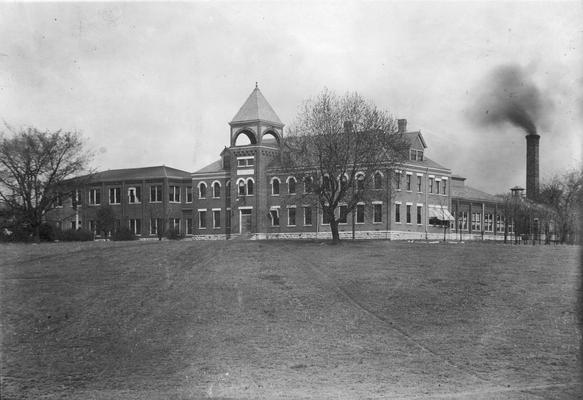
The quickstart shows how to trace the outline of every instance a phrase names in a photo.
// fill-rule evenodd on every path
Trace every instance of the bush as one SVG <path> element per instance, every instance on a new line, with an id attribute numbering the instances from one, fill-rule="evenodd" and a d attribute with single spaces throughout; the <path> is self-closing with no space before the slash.
<path id="1" fill-rule="evenodd" d="M 166 233 L 166 237 L 171 240 L 179 240 L 183 238 L 184 236 L 179 231 L 179 230 L 172 228 L 170 228 Z"/>
<path id="2" fill-rule="evenodd" d="M 77 230 L 73 230 L 57 231 L 56 238 L 61 241 L 92 241 L 94 238 L 93 233 L 87 230 L 79 229 Z"/>
<path id="3" fill-rule="evenodd" d="M 44 223 L 40 225 L 39 230 L 39 235 L 40 241 L 47 242 L 53 242 L 56 238 L 57 240 L 57 233 L 55 229 L 50 224 Z"/>
<path id="4" fill-rule="evenodd" d="M 33 231 L 29 225 L 23 224 L 14 223 L 5 226 L 1 228 L 0 233 L 0 240 L 4 242 L 32 242 L 34 239 Z"/>
<path id="5" fill-rule="evenodd" d="M 122 227 L 111 236 L 111 240 L 116 241 L 127 241 L 136 240 L 137 238 L 129 228 L 124 226 L 125 227 Z"/>

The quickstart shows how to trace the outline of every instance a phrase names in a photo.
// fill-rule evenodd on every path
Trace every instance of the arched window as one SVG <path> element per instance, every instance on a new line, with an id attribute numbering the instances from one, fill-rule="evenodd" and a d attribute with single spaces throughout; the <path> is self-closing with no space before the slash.
<path id="1" fill-rule="evenodd" d="M 220 196 L 221 187 L 219 182 L 214 182 L 213 185 L 213 197 L 215 198 L 219 198 Z"/>
<path id="2" fill-rule="evenodd" d="M 278 178 L 273 178 L 272 181 L 272 195 L 279 195 L 280 193 L 280 182 Z"/>
<path id="3" fill-rule="evenodd" d="M 238 192 L 239 196 L 245 196 L 246 194 L 246 185 L 244 180 L 242 179 L 240 179 L 237 183 L 238 188 Z"/>
<path id="4" fill-rule="evenodd" d="M 288 177 L 288 193 L 291 194 L 295 194 L 296 192 L 296 181 L 294 177 Z"/>
<path id="5" fill-rule="evenodd" d="M 357 191 L 364 191 L 365 187 L 364 182 L 364 175 L 363 173 L 359 173 L 356 177 Z"/>
<path id="6" fill-rule="evenodd" d="M 227 180 L 225 184 L 226 188 L 226 193 L 225 193 L 227 198 L 230 198 L 231 194 L 231 181 L 229 180 Z"/>
<path id="7" fill-rule="evenodd" d="M 374 188 L 377 189 L 382 189 L 382 175 L 380 172 L 376 172 L 374 176 Z"/>
<path id="8" fill-rule="evenodd" d="M 253 195 L 254 182 L 250 177 L 247 181 L 247 195 Z"/>
<path id="9" fill-rule="evenodd" d="M 313 188 L 312 187 L 312 178 L 308 176 L 304 178 L 304 193 L 312 193 Z"/>
<path id="10" fill-rule="evenodd" d="M 330 178 L 328 175 L 324 175 L 322 181 L 322 187 L 323 189 L 328 191 L 331 190 L 331 185 Z"/>
<path id="11" fill-rule="evenodd" d="M 347 187 L 348 181 L 348 179 L 346 175 L 343 175 L 340 179 L 340 189 L 341 191 L 345 191 Z"/>
<path id="12" fill-rule="evenodd" d="M 199 185 L 199 198 L 201 199 L 206 198 L 206 191 L 207 187 L 205 183 L 203 182 L 202 181 Z"/>

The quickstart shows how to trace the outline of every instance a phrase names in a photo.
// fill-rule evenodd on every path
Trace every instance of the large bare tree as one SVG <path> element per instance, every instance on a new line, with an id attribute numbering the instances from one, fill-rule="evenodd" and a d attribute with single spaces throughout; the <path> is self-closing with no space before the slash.
<path id="1" fill-rule="evenodd" d="M 61 196 L 67 195 L 70 189 L 65 184 L 68 179 L 86 170 L 90 159 L 90 154 L 85 150 L 79 134 L 72 132 L 54 131 L 56 132 L 40 131 L 31 127 L 19 130 L 7 126 L 5 131 L 0 132 L 0 201 L 20 223 L 24 224 L 30 228 L 34 235 L 35 240 L 39 241 L 39 228 L 47 211 L 54 207 Z"/>
<path id="2" fill-rule="evenodd" d="M 299 181 L 310 179 L 312 199 L 323 211 L 324 216 L 330 225 L 333 241 L 339 242 L 338 223 L 354 210 L 359 202 L 367 200 L 378 187 L 374 183 L 376 171 L 391 171 L 402 163 L 407 157 L 409 144 L 406 138 L 397 131 L 396 121 L 387 111 L 380 109 L 357 93 L 347 93 L 341 97 L 326 89 L 316 97 L 305 102 L 295 122 L 289 130 L 283 142 L 282 167 Z M 338 212 L 342 204 L 343 216 Z"/>

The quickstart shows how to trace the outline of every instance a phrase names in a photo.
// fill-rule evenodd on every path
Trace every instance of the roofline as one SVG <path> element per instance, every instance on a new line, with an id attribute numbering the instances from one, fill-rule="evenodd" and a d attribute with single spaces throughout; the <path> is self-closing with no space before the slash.
<path id="1" fill-rule="evenodd" d="M 250 123 L 259 123 L 272 124 L 270 125 L 277 127 L 282 128 L 286 125 L 284 123 L 267 120 L 259 119 L 256 119 L 252 120 L 233 120 L 228 123 L 231 127 L 233 124 Z"/>

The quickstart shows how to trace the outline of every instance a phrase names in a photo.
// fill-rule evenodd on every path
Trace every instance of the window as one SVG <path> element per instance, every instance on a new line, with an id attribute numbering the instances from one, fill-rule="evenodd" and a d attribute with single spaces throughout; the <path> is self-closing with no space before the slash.
<path id="1" fill-rule="evenodd" d="M 199 228 L 202 229 L 206 229 L 206 210 L 199 210 L 198 214 L 199 224 Z"/>
<path id="2" fill-rule="evenodd" d="M 77 229 L 77 225 L 76 221 L 71 221 L 71 229 L 75 230 Z"/>
<path id="3" fill-rule="evenodd" d="M 358 204 L 356 207 L 356 223 L 364 223 L 365 213 L 365 208 L 364 204 Z"/>
<path id="4" fill-rule="evenodd" d="M 417 192 L 422 192 L 422 176 L 419 176 L 418 174 L 417 179 Z"/>
<path id="5" fill-rule="evenodd" d="M 254 166 L 254 158 L 252 157 L 246 157 L 244 158 L 238 158 L 237 161 L 237 166 L 240 167 L 245 167 Z"/>
<path id="6" fill-rule="evenodd" d="M 458 219 L 458 226 L 460 230 L 468 230 L 468 213 L 464 211 L 465 212 L 459 212 Z"/>
<path id="7" fill-rule="evenodd" d="M 434 179 L 435 178 L 431 177 L 429 179 L 429 193 L 433 193 L 434 183 Z"/>
<path id="8" fill-rule="evenodd" d="M 247 195 L 253 195 L 254 183 L 252 179 L 250 177 L 247 181 Z"/>
<path id="9" fill-rule="evenodd" d="M 322 180 L 322 186 L 324 190 L 330 191 L 331 189 L 331 184 L 330 177 L 327 175 L 325 175 Z"/>
<path id="10" fill-rule="evenodd" d="M 410 224 L 411 222 L 411 211 L 412 205 L 408 204 L 406 206 L 406 223 Z"/>
<path id="11" fill-rule="evenodd" d="M 376 172 L 374 176 L 374 188 L 377 189 L 382 189 L 382 176 L 380 172 Z"/>
<path id="12" fill-rule="evenodd" d="M 436 180 L 435 182 L 436 186 L 436 194 L 439 194 L 440 192 L 440 185 L 441 181 L 440 180 Z"/>
<path id="13" fill-rule="evenodd" d="M 231 195 L 231 181 L 229 180 L 227 180 L 225 185 L 226 187 L 226 192 L 225 194 L 227 199 L 230 199 Z"/>
<path id="14" fill-rule="evenodd" d="M 296 192 L 296 182 L 295 178 L 291 177 L 289 178 L 288 179 L 288 193 L 291 194 L 295 194 Z"/>
<path id="15" fill-rule="evenodd" d="M 187 186 L 186 189 L 186 202 L 188 203 L 192 203 L 193 201 L 193 197 L 192 186 Z"/>
<path id="16" fill-rule="evenodd" d="M 402 179 L 401 175 L 402 175 L 400 171 L 398 171 L 395 173 L 395 177 L 396 189 L 399 190 L 401 189 L 401 179 Z"/>
<path id="17" fill-rule="evenodd" d="M 158 185 L 154 186 L 150 186 L 150 202 L 161 202 L 162 200 L 162 187 Z"/>
<path id="18" fill-rule="evenodd" d="M 237 166 L 240 167 L 244 167 L 248 164 L 246 164 L 246 160 L 244 159 L 238 159 L 237 162 Z"/>
<path id="19" fill-rule="evenodd" d="M 280 191 L 280 182 L 278 178 L 274 178 L 272 181 L 272 195 L 279 195 Z"/>
<path id="20" fill-rule="evenodd" d="M 308 206 L 305 206 L 304 209 L 304 225 L 309 226 L 313 225 L 312 224 L 312 208 Z"/>
<path id="21" fill-rule="evenodd" d="M 160 219 L 156 218 L 152 218 L 150 221 L 150 234 L 155 235 L 159 234 L 163 232 L 163 221 Z"/>
<path id="22" fill-rule="evenodd" d="M 306 177 L 304 180 L 304 193 L 312 193 L 312 178 L 310 177 Z"/>
<path id="23" fill-rule="evenodd" d="M 246 192 L 246 185 L 244 180 L 239 180 L 238 183 L 238 195 L 241 196 L 245 196 Z"/>
<path id="24" fill-rule="evenodd" d="M 329 207 L 328 206 L 324 206 L 322 212 L 322 224 L 330 224 L 330 216 L 328 215 L 329 209 Z"/>
<path id="25" fill-rule="evenodd" d="M 63 202 L 62 199 L 63 197 L 61 193 L 57 193 L 55 197 L 55 207 L 60 208 L 64 207 L 63 206 Z"/>
<path id="26" fill-rule="evenodd" d="M 417 151 L 417 160 L 419 161 L 423 161 L 424 159 L 423 155 L 423 151 Z"/>
<path id="27" fill-rule="evenodd" d="M 98 233 L 97 232 L 96 220 L 89 220 L 89 230 L 94 234 Z"/>
<path id="28" fill-rule="evenodd" d="M 406 189 L 407 191 L 411 191 L 411 174 L 407 174 L 406 177 Z"/>
<path id="29" fill-rule="evenodd" d="M 422 224 L 422 206 L 419 206 L 418 204 L 417 209 L 417 219 L 416 217 L 417 224 Z"/>
<path id="30" fill-rule="evenodd" d="M 279 226 L 279 209 L 271 209 L 269 214 L 271 219 L 271 225 L 274 226 Z"/>
<path id="31" fill-rule="evenodd" d="M 141 234 L 141 219 L 129 219 L 129 227 L 130 231 L 134 234 L 139 235 Z"/>
<path id="32" fill-rule="evenodd" d="M 374 210 L 373 217 L 373 221 L 374 223 L 378 223 L 382 222 L 382 204 L 374 204 L 373 206 Z"/>
<path id="33" fill-rule="evenodd" d="M 347 188 L 348 183 L 348 179 L 345 175 L 340 178 L 340 190 L 343 192 L 345 192 Z"/>
<path id="34" fill-rule="evenodd" d="M 221 186 L 219 182 L 214 182 L 213 185 L 213 198 L 220 198 L 221 194 Z"/>
<path id="35" fill-rule="evenodd" d="M 400 213 L 401 215 L 400 208 L 401 210 L 401 205 L 400 203 L 396 203 L 395 206 L 395 221 L 396 223 L 400 223 L 401 222 L 401 218 Z"/>
<path id="36" fill-rule="evenodd" d="M 485 214 L 484 217 L 484 230 L 488 232 L 493 232 L 494 226 L 494 221 L 493 214 Z"/>
<path id="37" fill-rule="evenodd" d="M 410 151 L 410 160 L 415 161 L 417 161 L 417 151 L 412 149 Z"/>
<path id="38" fill-rule="evenodd" d="M 179 233 L 181 232 L 180 225 L 180 218 L 170 218 L 169 221 L 169 228 L 177 233 Z"/>
<path id="39" fill-rule="evenodd" d="M 199 185 L 199 198 L 202 199 L 206 198 L 206 193 L 207 187 L 205 183 L 203 182 L 202 181 Z"/>
<path id="40" fill-rule="evenodd" d="M 481 229 L 481 213 L 472 213 L 472 231 L 480 231 Z"/>
<path id="41" fill-rule="evenodd" d="M 504 220 L 501 215 L 497 215 L 496 218 L 496 232 L 501 233 L 505 232 L 504 231 Z"/>
<path id="42" fill-rule="evenodd" d="M 100 189 L 96 188 L 97 189 L 90 189 L 89 194 L 89 204 L 92 205 L 100 205 Z"/>
<path id="43" fill-rule="evenodd" d="M 447 191 L 446 188 L 447 180 L 443 180 L 442 183 L 442 194 L 445 195 L 446 195 Z"/>
<path id="44" fill-rule="evenodd" d="M 169 186 L 169 201 L 172 202 L 180 202 L 180 187 L 178 186 Z"/>
<path id="45" fill-rule="evenodd" d="M 193 219 L 191 218 L 187 218 L 186 221 L 186 234 L 188 235 L 192 235 L 193 233 Z"/>
<path id="46" fill-rule="evenodd" d="M 142 202 L 141 201 L 141 187 L 137 186 L 139 187 L 129 187 L 128 190 L 128 201 L 130 204 L 134 204 Z"/>
<path id="47" fill-rule="evenodd" d="M 292 208 L 288 208 L 288 225 L 291 226 L 295 226 L 296 224 L 296 208 L 294 207 L 290 207 Z"/>
<path id="48" fill-rule="evenodd" d="M 344 224 L 348 223 L 347 222 L 348 208 L 346 205 L 340 205 L 339 208 L 340 214 L 338 222 Z"/>
<path id="49" fill-rule="evenodd" d="M 363 191 L 365 190 L 364 179 L 364 174 L 363 176 L 362 174 L 357 176 L 357 191 Z"/>
<path id="50" fill-rule="evenodd" d="M 77 190 L 75 190 L 71 192 L 72 206 L 72 208 L 76 209 L 77 207 L 81 205 L 81 199 L 80 192 Z"/>
<path id="51" fill-rule="evenodd" d="M 213 227 L 216 228 L 220 228 L 221 224 L 221 211 L 219 210 L 213 210 Z"/>
<path id="52" fill-rule="evenodd" d="M 121 188 L 117 187 L 119 188 L 110 188 L 109 191 L 109 204 L 120 204 L 121 190 Z"/>
<path id="53" fill-rule="evenodd" d="M 225 215 L 225 225 L 227 228 L 231 227 L 231 209 L 229 208 L 227 208 Z"/>

